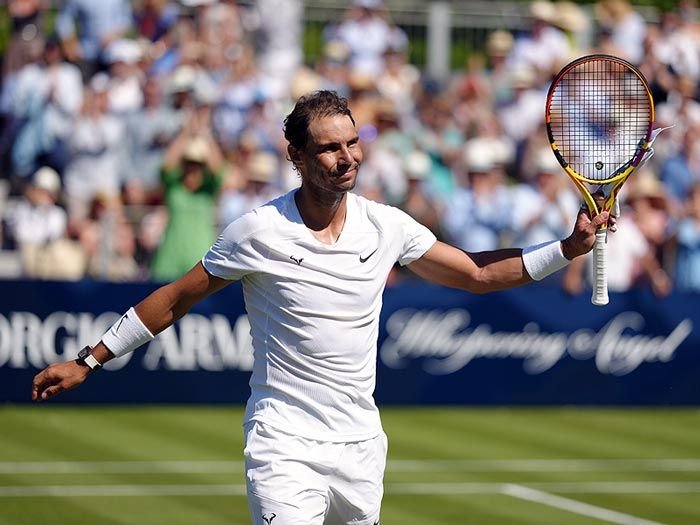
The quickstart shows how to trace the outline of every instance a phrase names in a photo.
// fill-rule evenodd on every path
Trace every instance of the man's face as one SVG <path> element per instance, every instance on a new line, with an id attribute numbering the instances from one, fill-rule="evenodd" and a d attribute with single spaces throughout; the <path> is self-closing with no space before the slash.
<path id="1" fill-rule="evenodd" d="M 359 167 L 362 161 L 363 155 L 360 147 L 358 134 L 350 118 L 345 115 L 335 115 L 316 118 L 311 121 L 308 130 L 308 140 L 305 150 L 299 153 L 297 165 L 302 176 L 302 182 L 318 192 L 335 194 L 344 193 L 353 189 L 355 185 Z"/>

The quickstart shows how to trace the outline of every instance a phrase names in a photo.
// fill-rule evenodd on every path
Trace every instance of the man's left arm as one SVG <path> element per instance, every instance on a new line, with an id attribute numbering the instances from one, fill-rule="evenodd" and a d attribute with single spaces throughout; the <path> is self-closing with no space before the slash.
<path id="1" fill-rule="evenodd" d="M 512 248 L 476 253 L 468 253 L 442 242 L 438 241 L 419 259 L 407 266 L 423 279 L 442 285 L 466 290 L 475 293 L 484 293 L 511 288 L 523 285 L 552 273 L 550 269 L 562 268 L 561 261 L 568 261 L 591 250 L 595 241 L 596 230 L 609 219 L 608 213 L 604 212 L 591 219 L 586 211 L 580 210 L 572 234 L 557 245 L 553 243 L 543 248 L 534 247 L 524 249 Z M 614 221 L 610 224 L 614 229 Z"/>

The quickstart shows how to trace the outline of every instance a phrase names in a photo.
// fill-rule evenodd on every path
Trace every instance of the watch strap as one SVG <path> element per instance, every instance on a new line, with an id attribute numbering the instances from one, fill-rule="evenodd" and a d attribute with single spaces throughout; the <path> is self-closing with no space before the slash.
<path id="1" fill-rule="evenodd" d="M 83 360 L 88 367 L 92 370 L 94 371 L 98 370 L 102 368 L 102 366 L 92 354 L 86 356 Z"/>
<path id="2" fill-rule="evenodd" d="M 102 368 L 102 364 L 92 355 L 92 347 L 88 345 L 83 348 L 78 354 L 77 361 L 84 364 L 89 367 L 92 371 L 96 371 Z"/>

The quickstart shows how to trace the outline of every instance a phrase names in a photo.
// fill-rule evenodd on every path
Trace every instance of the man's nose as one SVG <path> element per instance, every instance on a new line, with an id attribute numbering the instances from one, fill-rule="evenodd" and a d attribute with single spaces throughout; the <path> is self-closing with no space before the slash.
<path id="1" fill-rule="evenodd" d="M 347 146 L 343 146 L 340 151 L 341 153 L 341 160 L 345 162 L 350 164 L 354 162 L 354 159 L 350 150 Z"/>

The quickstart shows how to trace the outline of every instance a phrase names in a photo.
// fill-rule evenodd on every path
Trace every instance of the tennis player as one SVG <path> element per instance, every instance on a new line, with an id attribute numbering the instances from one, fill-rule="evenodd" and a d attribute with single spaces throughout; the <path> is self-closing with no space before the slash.
<path id="1" fill-rule="evenodd" d="M 244 418 L 246 479 L 250 512 L 254 525 L 311 525 L 334 524 L 374 525 L 379 523 L 387 445 L 374 398 L 378 323 L 385 283 L 396 260 L 431 282 L 479 293 L 515 287 L 545 277 L 592 248 L 597 227 L 609 218 L 604 213 L 591 220 L 584 210 L 579 213 L 573 232 L 568 238 L 522 249 L 509 249 L 470 254 L 438 241 L 429 230 L 400 210 L 368 200 L 349 192 L 354 188 L 362 160 L 358 134 L 346 100 L 329 91 L 318 91 L 301 98 L 284 122 L 288 156 L 301 178 L 301 187 L 246 214 L 228 226 L 201 261 L 183 277 L 157 290 L 123 315 L 93 348 L 85 347 L 76 360 L 52 365 L 34 377 L 32 399 L 45 400 L 84 382 L 88 375 L 106 362 L 136 349 L 184 315 L 194 304 L 236 280 L 242 280 L 254 349 L 254 366 L 250 382 L 251 394 Z"/>

